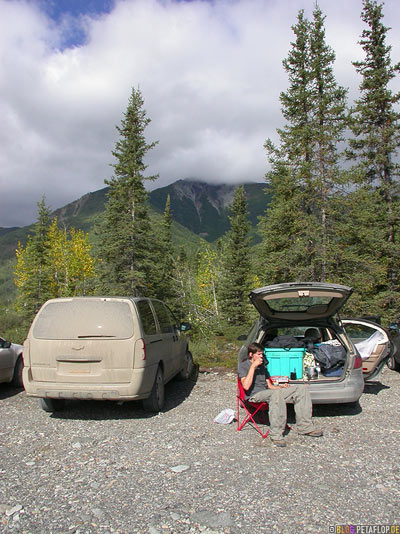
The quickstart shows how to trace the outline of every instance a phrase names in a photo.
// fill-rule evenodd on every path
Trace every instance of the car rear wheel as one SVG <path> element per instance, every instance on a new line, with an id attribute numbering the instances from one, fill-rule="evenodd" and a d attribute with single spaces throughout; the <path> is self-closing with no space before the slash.
<path id="1" fill-rule="evenodd" d="M 178 380 L 187 380 L 190 376 L 192 374 L 194 365 L 193 360 L 192 354 L 188 349 L 185 354 L 184 361 L 184 365 L 181 371 L 179 372 L 177 376 Z"/>
<path id="2" fill-rule="evenodd" d="M 143 400 L 143 407 L 145 411 L 152 412 L 157 412 L 161 411 L 164 405 L 165 392 L 164 389 L 163 372 L 161 368 L 162 367 L 158 367 L 156 375 L 150 396 L 148 398 Z"/>
<path id="3" fill-rule="evenodd" d="M 48 413 L 52 413 L 57 412 L 62 410 L 65 404 L 64 399 L 43 398 L 39 398 L 39 403 L 42 409 Z"/>
<path id="4" fill-rule="evenodd" d="M 23 386 L 22 374 L 24 365 L 22 356 L 19 356 L 17 360 L 15 365 L 13 377 L 12 382 L 13 385 L 18 388 L 22 388 Z"/>
<path id="5" fill-rule="evenodd" d="M 387 367 L 392 370 L 396 371 L 400 371 L 400 365 L 395 359 L 393 355 L 387 360 Z"/>

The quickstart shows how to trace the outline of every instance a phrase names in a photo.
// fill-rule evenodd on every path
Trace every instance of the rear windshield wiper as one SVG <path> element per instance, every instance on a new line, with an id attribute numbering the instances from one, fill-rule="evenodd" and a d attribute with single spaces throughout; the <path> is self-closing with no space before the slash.
<path id="1" fill-rule="evenodd" d="M 87 335 L 79 335 L 76 337 L 81 338 L 114 338 L 117 336 L 113 335 L 104 335 L 100 334 L 94 335 L 91 334 Z"/>

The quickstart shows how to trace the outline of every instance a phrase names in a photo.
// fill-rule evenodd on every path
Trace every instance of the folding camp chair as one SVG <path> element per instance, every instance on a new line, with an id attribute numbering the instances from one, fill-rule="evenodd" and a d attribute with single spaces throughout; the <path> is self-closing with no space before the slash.
<path id="1" fill-rule="evenodd" d="M 256 429 L 264 439 L 269 435 L 269 428 L 265 434 L 262 431 L 255 420 L 255 416 L 263 411 L 265 416 L 268 409 L 268 402 L 258 402 L 260 403 L 251 402 L 245 399 L 245 392 L 242 384 L 238 376 L 237 381 L 237 430 L 240 431 L 248 423 Z M 242 421 L 240 423 L 240 408 L 244 409 L 246 413 Z"/>

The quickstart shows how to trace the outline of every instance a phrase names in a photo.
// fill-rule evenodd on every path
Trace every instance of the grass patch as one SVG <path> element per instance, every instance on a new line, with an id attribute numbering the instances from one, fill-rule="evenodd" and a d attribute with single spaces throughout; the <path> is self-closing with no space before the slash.
<path id="1" fill-rule="evenodd" d="M 221 336 L 216 336 L 209 339 L 195 339 L 190 342 L 189 346 L 194 358 L 195 363 L 202 367 L 222 367 L 233 370 L 237 370 L 237 362 L 238 352 L 243 342 L 239 342 L 235 337 L 234 341 L 231 337 Z"/>

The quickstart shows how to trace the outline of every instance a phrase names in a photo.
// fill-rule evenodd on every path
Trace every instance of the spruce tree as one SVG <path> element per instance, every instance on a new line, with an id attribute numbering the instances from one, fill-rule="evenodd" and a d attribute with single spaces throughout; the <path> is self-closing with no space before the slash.
<path id="1" fill-rule="evenodd" d="M 144 186 L 144 180 L 155 180 L 158 176 L 144 176 L 147 166 L 144 162 L 145 156 L 158 142 L 147 143 L 144 133 L 150 121 L 143 107 L 144 101 L 139 89 L 133 89 L 121 125 L 117 127 L 120 137 L 116 144 L 113 154 L 117 161 L 114 165 L 114 177 L 104 182 L 109 185 L 108 197 L 103 220 L 100 227 L 101 239 L 99 243 L 99 254 L 101 261 L 101 290 L 109 294 L 132 295 L 149 295 L 154 293 L 152 274 L 154 267 L 152 256 L 154 252 L 147 202 L 147 193 Z"/>
<path id="2" fill-rule="evenodd" d="M 45 196 L 38 204 L 38 217 L 33 229 L 33 235 L 29 236 L 25 248 L 19 243 L 16 251 L 17 261 L 15 272 L 15 283 L 17 287 L 17 294 L 16 307 L 19 313 L 23 316 L 26 327 L 30 323 L 41 306 L 48 299 L 52 297 L 51 293 L 49 273 L 50 266 L 49 259 L 50 244 L 48 238 L 48 231 L 50 223 L 50 209 L 45 202 Z"/>
<path id="3" fill-rule="evenodd" d="M 339 165 L 342 155 L 337 148 L 344 139 L 344 132 L 347 126 L 347 111 L 346 98 L 347 90 L 337 84 L 333 71 L 333 66 L 335 59 L 335 53 L 326 43 L 325 38 L 324 17 L 320 8 L 316 7 L 313 13 L 313 21 L 310 38 L 311 56 L 311 70 L 313 81 L 312 95 L 313 107 L 312 121 L 313 133 L 313 172 L 311 193 L 308 197 L 310 212 L 316 215 L 317 223 L 317 235 L 313 232 L 315 239 L 314 243 L 315 253 L 312 258 L 315 262 L 314 278 L 323 281 L 334 278 L 336 274 L 337 243 L 336 236 L 340 232 L 338 216 L 341 212 L 340 203 L 342 197 L 345 174 L 341 172 Z"/>
<path id="4" fill-rule="evenodd" d="M 391 47 L 385 43 L 389 29 L 383 23 L 383 4 L 379 4 L 374 0 L 364 0 L 363 4 L 362 19 L 367 26 L 362 33 L 360 43 L 364 53 L 364 59 L 353 63 L 362 80 L 359 88 L 361 96 L 356 102 L 351 114 L 351 130 L 354 137 L 349 140 L 348 157 L 356 162 L 353 171 L 356 177 L 353 191 L 350 196 L 358 199 L 354 231 L 358 233 L 353 252 L 365 255 L 365 250 L 369 251 L 368 264 L 375 265 L 368 286 L 359 288 L 365 296 L 375 296 L 374 309 L 390 319 L 392 314 L 397 313 L 400 305 L 400 247 L 398 235 L 399 228 L 400 204 L 398 151 L 400 143 L 400 113 L 395 109 L 400 99 L 400 93 L 394 93 L 390 87 L 390 83 L 400 70 L 400 64 L 392 65 L 390 53 Z M 361 218 L 367 228 L 373 228 L 373 233 L 361 228 L 357 220 Z"/>
<path id="5" fill-rule="evenodd" d="M 250 272 L 251 268 L 250 259 L 250 240 L 249 233 L 251 225 L 248 218 L 247 201 L 244 186 L 236 187 L 234 199 L 230 208 L 231 214 L 229 218 L 231 227 L 224 238 L 222 250 L 222 266 L 218 293 L 222 317 L 227 324 L 234 326 L 242 326 L 249 322 L 249 306 L 248 293 L 250 289 Z"/>
<path id="6" fill-rule="evenodd" d="M 174 283 L 174 257 L 172 241 L 172 214 L 170 204 L 170 195 L 168 195 L 166 201 L 165 207 L 162 220 L 158 226 L 156 235 L 154 237 L 155 242 L 157 243 L 154 258 L 155 270 L 156 268 L 154 287 L 156 297 L 166 302 L 173 307 Z"/>
<path id="7" fill-rule="evenodd" d="M 287 124 L 279 130 L 280 144 L 277 148 L 269 139 L 265 144 L 271 168 L 266 177 L 273 199 L 265 216 L 260 220 L 260 231 L 262 236 L 260 278 L 267 283 L 302 280 L 330 280 L 335 270 L 337 250 L 335 246 L 335 219 L 340 210 L 336 204 L 340 201 L 343 178 L 338 165 L 339 159 L 338 144 L 342 141 L 346 123 L 346 90 L 337 85 L 333 72 L 334 52 L 325 42 L 324 18 L 320 9 L 315 7 L 312 23 L 305 19 L 303 11 L 299 12 L 296 25 L 292 27 L 296 38 L 283 65 L 289 77 L 289 89 L 281 94 L 282 112 Z M 335 203 L 330 201 L 336 197 Z"/>

